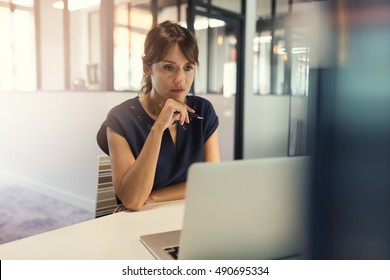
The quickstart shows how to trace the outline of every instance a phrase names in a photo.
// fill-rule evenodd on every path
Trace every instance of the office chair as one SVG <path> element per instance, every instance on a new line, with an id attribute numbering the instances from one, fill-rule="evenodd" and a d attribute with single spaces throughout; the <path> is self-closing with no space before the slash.
<path id="1" fill-rule="evenodd" d="M 115 192 L 112 180 L 111 171 L 111 164 L 109 156 L 105 155 L 98 155 L 98 176 L 97 195 L 97 199 L 95 217 L 98 218 L 107 215 L 112 214 L 118 206 L 115 197 Z"/>

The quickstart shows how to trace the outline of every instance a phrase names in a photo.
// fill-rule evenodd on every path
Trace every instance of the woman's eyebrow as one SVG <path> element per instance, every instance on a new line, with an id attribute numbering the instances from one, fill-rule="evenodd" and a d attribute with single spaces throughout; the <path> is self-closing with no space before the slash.
<path id="1" fill-rule="evenodd" d="M 176 62 L 168 60 L 162 60 L 161 62 L 165 63 L 169 63 L 176 64 Z"/>
<path id="2" fill-rule="evenodd" d="M 163 63 L 166 63 L 177 64 L 175 61 L 165 60 L 160 61 Z M 192 64 L 190 65 L 195 64 L 188 61 L 184 64 Z"/>

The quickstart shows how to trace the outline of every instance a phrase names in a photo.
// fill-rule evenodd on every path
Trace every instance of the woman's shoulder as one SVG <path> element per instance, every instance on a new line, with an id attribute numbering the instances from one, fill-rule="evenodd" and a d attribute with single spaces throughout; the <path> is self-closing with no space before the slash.
<path id="1" fill-rule="evenodd" d="M 138 97 L 135 97 L 128 99 L 112 107 L 109 114 L 121 114 L 127 111 L 129 111 L 129 109 L 138 106 L 139 102 L 139 98 Z"/>
<path id="2" fill-rule="evenodd" d="M 206 97 L 196 96 L 189 96 L 189 106 L 194 109 L 196 113 L 202 116 L 208 116 L 207 120 L 208 119 L 211 123 L 212 122 L 219 118 L 218 117 L 215 109 L 211 101 L 205 98 Z"/>
<path id="3" fill-rule="evenodd" d="M 191 95 L 192 96 L 188 96 L 190 108 L 191 106 L 202 107 L 213 107 L 212 103 L 207 99 L 203 97 L 199 96 Z"/>

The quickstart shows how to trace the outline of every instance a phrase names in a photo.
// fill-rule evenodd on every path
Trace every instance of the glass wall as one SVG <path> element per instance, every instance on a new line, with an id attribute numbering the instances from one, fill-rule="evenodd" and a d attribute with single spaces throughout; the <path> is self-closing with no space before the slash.
<path id="1" fill-rule="evenodd" d="M 107 0 L 103 2 L 99 0 L 67 1 L 46 0 L 36 1 L 31 0 L 17 1 L 0 0 L 0 28 L 3 42 L 0 46 L 0 57 L 2 62 L 0 68 L 0 91 L 21 90 L 50 90 L 101 91 L 138 91 L 142 78 L 142 61 L 143 43 L 147 32 L 154 23 L 169 20 L 177 21 L 184 26 L 187 26 L 188 1 L 166 0 Z M 197 15 L 194 21 L 194 30 L 200 46 L 200 67 L 195 79 L 194 90 L 198 94 L 217 93 L 227 96 L 236 95 L 236 48 L 237 40 L 233 26 L 223 20 L 212 17 Z M 241 1 L 193 1 L 221 11 L 240 13 L 241 9 Z"/>
<path id="2" fill-rule="evenodd" d="M 303 27 L 291 24 L 290 18 L 297 12 L 302 12 L 301 16 L 304 17 L 307 6 L 297 4 L 291 5 L 285 0 L 270 0 L 268 1 L 258 0 L 256 32 L 253 49 L 254 53 L 254 93 L 258 95 L 308 95 L 308 85 L 309 61 L 310 47 L 302 33 Z"/>
<path id="3" fill-rule="evenodd" d="M 35 51 L 35 36 L 33 6 L 33 1 L 20 1 L 22 5 L 13 4 L 11 1 L 0 0 L 0 32 L 1 36 L 0 51 L 0 91 L 30 91 L 36 89 L 36 74 Z"/>
<path id="4" fill-rule="evenodd" d="M 207 3 L 213 5 L 214 7 L 223 9 L 239 14 L 241 14 L 242 10 L 241 9 L 241 0 L 228 0 L 230 1 L 222 0 L 202 0 L 201 2 Z"/>
<path id="5" fill-rule="evenodd" d="M 58 23 L 59 27 L 63 33 L 63 46 L 61 46 L 66 55 L 68 49 L 70 53 L 62 59 L 64 64 L 69 70 L 68 74 L 65 71 L 64 76 L 68 79 L 65 83 L 62 89 L 79 91 L 82 90 L 94 90 L 99 89 L 99 83 L 101 80 L 100 66 L 101 54 L 99 21 L 99 1 L 94 0 L 80 1 L 72 1 L 68 0 L 68 11 L 64 11 L 61 6 L 57 6 L 61 1 L 55 2 L 46 8 L 49 15 L 53 13 L 53 8 L 57 7 L 58 11 L 54 11 L 54 13 L 60 13 L 63 17 L 68 18 L 68 22 L 64 20 Z M 42 44 L 47 43 L 43 39 Z M 47 76 L 42 78 L 46 80 Z"/>
<path id="6" fill-rule="evenodd" d="M 119 91 L 137 91 L 140 87 L 142 76 L 142 62 L 141 58 L 143 51 L 143 44 L 146 34 L 152 25 L 153 19 L 150 7 L 150 3 L 145 3 L 145 1 L 141 4 L 126 2 L 119 4 L 115 6 L 114 29 L 114 90 Z"/>
<path id="7" fill-rule="evenodd" d="M 308 121 L 308 115 L 310 59 L 311 47 L 307 29 L 309 28 L 305 21 L 313 12 L 313 1 L 263 0 L 257 0 L 257 10 L 256 33 L 254 37 L 253 48 L 254 59 L 253 66 L 253 91 L 255 95 L 262 96 L 290 96 L 290 113 L 288 154 L 289 156 L 307 154 Z"/>
<path id="8" fill-rule="evenodd" d="M 200 72 L 195 84 L 195 92 L 201 94 L 212 93 L 223 94 L 226 98 L 236 94 L 236 48 L 237 40 L 234 27 L 222 20 L 214 19 L 201 16 L 196 16 L 194 25 L 195 33 L 199 46 L 202 51 L 200 53 Z"/>

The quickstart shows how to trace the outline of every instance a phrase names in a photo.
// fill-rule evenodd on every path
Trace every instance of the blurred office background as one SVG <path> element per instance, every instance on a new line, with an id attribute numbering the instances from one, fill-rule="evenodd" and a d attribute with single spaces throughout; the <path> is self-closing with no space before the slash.
<path id="1" fill-rule="evenodd" d="M 220 136 L 222 160 L 268 157 L 314 155 L 310 234 L 311 256 L 315 258 L 389 258 L 390 221 L 388 217 L 390 180 L 386 174 L 389 166 L 389 109 L 390 88 L 389 81 L 390 9 L 386 1 L 235 0 L 64 0 L 0 0 L 0 153 L 0 181 L 26 186 L 38 192 L 93 214 L 96 206 L 97 176 L 97 157 L 102 153 L 96 145 L 95 134 L 110 108 L 126 99 L 136 96 L 142 76 L 143 41 L 151 25 L 168 19 L 176 21 L 194 31 L 200 47 L 200 67 L 196 76 L 192 93 L 211 100 L 220 118 Z"/>
<path id="2" fill-rule="evenodd" d="M 318 69 L 316 138 L 315 145 L 314 181 L 312 188 L 313 217 L 312 224 L 312 250 L 314 258 L 337 259 L 390 259 L 390 128 L 390 51 L 390 1 L 374 1 L 330 1 L 330 23 L 331 35 L 325 39 L 330 53 L 328 63 Z"/>

